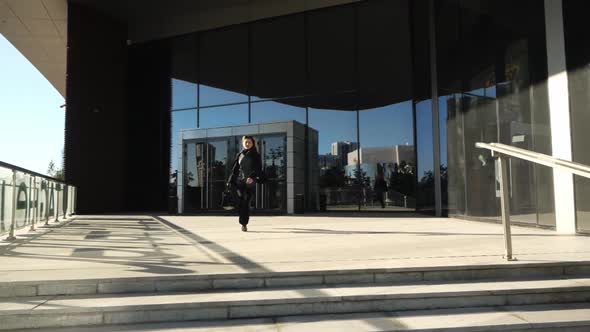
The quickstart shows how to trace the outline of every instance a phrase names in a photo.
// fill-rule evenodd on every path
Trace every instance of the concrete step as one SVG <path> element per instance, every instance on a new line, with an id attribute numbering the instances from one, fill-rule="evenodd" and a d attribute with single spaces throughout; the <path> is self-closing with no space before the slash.
<path id="1" fill-rule="evenodd" d="M 0 282 L 0 298 L 65 295 L 115 294 L 122 293 L 189 292 L 198 292 L 214 290 L 249 289 L 261 289 L 282 287 L 325 286 L 357 283 L 366 284 L 399 284 L 419 282 L 432 282 L 466 280 L 516 280 L 526 278 L 553 278 L 590 276 L 590 262 L 532 263 L 511 263 L 488 265 L 473 265 L 405 268 L 369 269 L 314 271 L 249 273 L 166 276 L 131 278 L 49 280 Z"/>
<path id="2" fill-rule="evenodd" d="M 168 322 L 276 317 L 298 315 L 382 312 L 434 309 L 444 309 L 517 305 L 573 303 L 590 303 L 590 278 L 566 279 L 480 282 L 419 283 L 410 285 L 356 285 L 332 287 L 313 287 L 305 288 L 206 292 L 191 294 L 184 293 L 164 294 L 124 294 L 112 295 L 40 297 L 5 299 L 0 303 L 0 330 L 12 330 L 21 328 L 44 328 L 70 326 L 121 324 L 157 322 Z"/>
<path id="3" fill-rule="evenodd" d="M 509 331 L 514 332 L 547 332 L 559 330 L 561 332 L 590 332 L 590 304 L 575 304 L 509 306 L 409 311 L 321 315 L 288 316 L 272 318 L 227 320 L 219 321 L 202 321 L 138 324 L 129 325 L 43 329 L 44 332 L 160 332 L 168 331 L 181 332 L 243 332 L 247 331 L 284 332 L 297 332 L 301 331 L 312 332 L 338 331 L 343 332 L 351 331 L 360 332 L 378 331 L 451 332 Z M 19 330 L 12 332 L 27 332 L 32 330 Z"/>

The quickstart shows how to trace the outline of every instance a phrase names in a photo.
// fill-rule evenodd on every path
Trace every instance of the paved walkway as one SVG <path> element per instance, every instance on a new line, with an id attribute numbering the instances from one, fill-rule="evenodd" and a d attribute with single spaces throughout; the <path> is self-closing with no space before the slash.
<path id="1" fill-rule="evenodd" d="M 427 218 L 411 215 L 371 215 L 364 217 L 351 217 L 335 214 L 315 216 L 253 216 L 248 233 L 241 232 L 235 217 L 201 216 L 78 216 L 64 226 L 46 229 L 44 235 L 24 234 L 17 243 L 0 247 L 0 281 L 10 281 L 101 278 L 281 271 L 322 270 L 468 265 L 477 264 L 513 264 L 503 260 L 502 225 L 445 218 Z M 514 252 L 520 263 L 527 262 L 590 261 L 590 237 L 560 235 L 553 231 L 531 228 L 513 227 Z"/>

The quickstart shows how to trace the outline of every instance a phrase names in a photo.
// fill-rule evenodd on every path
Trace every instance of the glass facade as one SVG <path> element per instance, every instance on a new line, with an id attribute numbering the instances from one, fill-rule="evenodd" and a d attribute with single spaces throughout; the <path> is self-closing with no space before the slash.
<path id="1" fill-rule="evenodd" d="M 197 112 L 196 108 L 191 110 L 177 111 L 173 111 L 171 115 L 171 124 L 172 122 L 171 131 L 172 135 L 171 140 L 171 146 L 170 151 L 171 155 L 170 178 L 170 189 L 172 195 L 175 192 L 177 183 L 178 173 L 182 171 L 182 165 L 180 165 L 180 154 L 182 150 L 180 138 L 180 130 L 194 128 L 197 126 Z"/>
<path id="2" fill-rule="evenodd" d="M 176 73 L 171 78 L 173 100 L 172 107 L 172 180 L 178 169 L 178 131 L 194 123 L 193 128 L 209 128 L 293 120 L 317 130 L 317 148 L 310 147 L 304 158 L 312 169 L 319 169 L 318 173 L 307 172 L 304 178 L 291 180 L 306 185 L 307 209 L 348 210 L 415 209 L 415 161 L 411 90 L 410 43 L 408 1 L 386 1 L 382 0 L 336 7 L 270 19 L 172 38 L 172 68 L 182 68 L 192 73 L 193 80 L 188 83 L 179 77 L 188 76 Z M 189 192 L 200 191 L 197 179 L 188 177 Z M 276 186 L 287 186 L 287 179 L 286 175 L 276 179 Z M 188 144 L 186 152 L 195 155 L 200 148 Z M 198 173 L 197 165 L 185 165 L 189 173 Z M 269 188 L 263 195 L 274 195 Z M 197 202 L 203 198 L 189 198 Z M 312 181 L 320 186 L 311 186 Z"/>
<path id="3" fill-rule="evenodd" d="M 590 152 L 587 146 L 590 130 L 590 42 L 587 37 L 587 14 L 590 7 L 586 1 L 569 0 L 564 2 L 563 12 L 565 33 L 566 59 L 569 84 L 569 95 L 573 151 L 573 161 L 584 164 L 590 164 Z M 590 232 L 590 179 L 574 175 L 575 189 L 575 199 L 578 231 Z"/>
<path id="4" fill-rule="evenodd" d="M 483 1 L 444 0 L 436 2 L 436 46 L 441 137 L 441 183 L 447 194 L 442 196 L 443 202 L 450 214 L 500 220 L 498 171 L 494 160 L 489 152 L 475 147 L 475 142 L 497 142 L 551 155 L 548 102 L 546 82 L 547 74 L 544 13 L 543 3 L 538 1 Z M 512 157 L 509 166 L 509 173 L 511 208 L 511 219 L 516 222 L 546 226 L 555 226 L 553 198 L 552 170 Z M 527 17 L 526 23 L 521 17 Z"/>
<path id="5" fill-rule="evenodd" d="M 264 138 L 266 170 L 274 176 L 265 191 L 257 193 L 256 206 L 277 209 L 285 204 L 284 191 L 274 189 L 294 183 L 305 183 L 306 209 L 362 211 L 416 210 L 432 214 L 435 209 L 435 169 L 440 169 L 442 209 L 452 215 L 499 220 L 499 197 L 495 162 L 488 152 L 475 148 L 475 142 L 499 142 L 551 154 L 547 95 L 543 5 L 536 0 L 524 0 L 516 4 L 507 0 L 435 0 L 434 33 L 429 32 L 428 0 L 371 0 L 268 19 L 172 38 L 172 179 L 178 169 L 178 131 L 182 128 L 209 128 L 293 120 L 308 126 L 305 144 L 318 144 L 307 148 L 304 165 L 317 164 L 317 174 L 310 165 L 302 179 L 289 179 L 282 170 L 288 165 L 287 154 L 279 149 L 281 138 Z M 513 221 L 544 226 L 555 226 L 551 170 L 514 160 L 509 164 Z M 211 194 L 216 196 L 212 177 L 185 179 L 192 192 L 191 202 L 200 209 Z M 430 39 L 434 34 L 435 40 L 439 122 L 439 137 L 434 137 L 430 67 Z M 210 142 L 195 142 L 186 147 L 187 153 L 211 161 Z M 435 165 L 433 139 L 440 140 L 440 165 Z M 187 173 L 200 174 L 199 164 L 186 164 Z M 317 131 L 317 140 L 309 140 L 311 130 Z"/>

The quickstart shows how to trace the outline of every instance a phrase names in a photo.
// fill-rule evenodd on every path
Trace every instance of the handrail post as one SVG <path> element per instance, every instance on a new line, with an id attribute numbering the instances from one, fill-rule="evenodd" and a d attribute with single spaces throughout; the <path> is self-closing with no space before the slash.
<path id="1" fill-rule="evenodd" d="M 494 153 L 497 157 L 499 165 L 500 170 L 500 188 L 501 212 L 503 228 L 504 232 L 505 250 L 505 256 L 506 260 L 511 261 L 517 260 L 512 253 L 511 225 L 510 222 L 510 199 L 508 183 L 508 163 L 509 157 L 500 153 Z"/>
<path id="2" fill-rule="evenodd" d="M 12 203 L 12 207 L 11 224 L 9 236 L 4 240 L 8 241 L 12 241 L 16 240 L 16 238 L 14 234 L 15 230 L 16 214 L 16 206 L 17 208 L 16 200 L 17 196 L 16 181 L 16 170 L 13 169 L 13 173 L 12 180 L 13 184 Z"/>
<path id="3" fill-rule="evenodd" d="M 54 201 L 54 214 L 55 218 L 54 222 L 56 222 L 56 223 L 60 221 L 59 218 L 59 194 L 60 190 L 57 189 L 57 182 L 55 185 L 55 193 L 56 197 Z"/>
<path id="4" fill-rule="evenodd" d="M 30 179 L 29 184 L 30 184 L 29 189 L 29 194 L 27 202 L 28 213 L 30 214 L 31 225 L 29 231 L 35 231 L 35 214 L 31 213 L 31 210 L 34 209 L 36 214 L 37 209 L 30 203 L 34 202 L 35 191 L 36 177 L 32 176 Z"/>
<path id="5" fill-rule="evenodd" d="M 76 187 L 72 187 L 72 203 L 71 201 L 72 206 L 71 211 L 71 215 L 75 215 L 75 204 L 76 196 L 75 198 L 76 192 Z"/>
<path id="6" fill-rule="evenodd" d="M 43 225 L 48 226 L 49 224 L 49 200 L 50 202 L 49 193 L 49 183 L 47 180 L 46 184 L 45 195 L 44 214 L 45 220 L 45 224 Z"/>
<path id="7" fill-rule="evenodd" d="M 67 189 L 68 191 L 67 185 L 64 184 L 63 195 L 61 205 L 62 203 L 63 213 L 63 219 L 67 219 L 67 200 L 69 196 L 67 194 Z M 65 208 L 64 206 L 65 204 Z"/>

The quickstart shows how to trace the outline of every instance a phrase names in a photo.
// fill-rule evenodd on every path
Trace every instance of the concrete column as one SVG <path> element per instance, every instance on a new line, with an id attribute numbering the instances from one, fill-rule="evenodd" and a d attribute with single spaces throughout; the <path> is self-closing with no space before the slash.
<path id="1" fill-rule="evenodd" d="M 562 0 L 544 0 L 545 10 L 546 39 L 548 66 L 548 91 L 551 129 L 552 147 L 553 156 L 568 161 L 572 161 L 572 151 L 569 97 L 568 78 L 566 65 Z M 573 174 L 559 170 L 553 170 L 556 220 L 556 228 L 558 232 L 572 234 L 576 232 L 576 219 Z"/>

